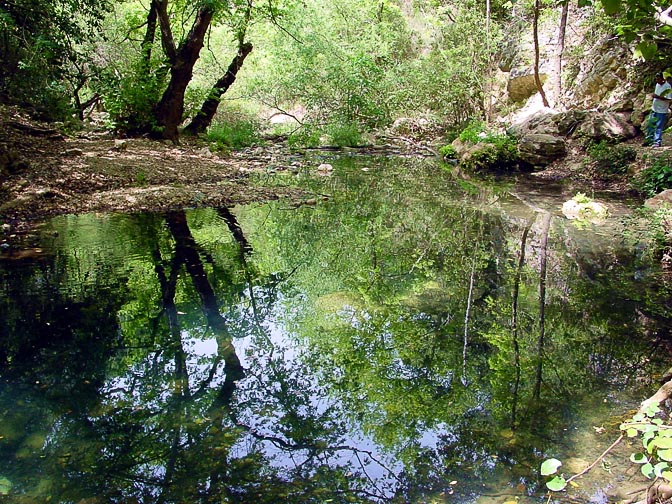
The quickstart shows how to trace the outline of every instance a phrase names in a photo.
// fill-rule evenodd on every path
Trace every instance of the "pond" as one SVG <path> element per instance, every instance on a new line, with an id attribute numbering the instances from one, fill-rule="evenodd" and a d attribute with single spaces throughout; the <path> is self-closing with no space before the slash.
<path id="1" fill-rule="evenodd" d="M 561 203 L 573 196 L 563 185 L 525 181 L 479 183 L 457 179 L 432 160 L 343 156 L 314 160 L 332 163 L 334 172 L 323 177 L 307 171 L 273 178 L 278 184 L 293 176 L 315 195 L 298 208 L 281 201 L 233 208 L 180 211 L 166 214 L 61 216 L 41 224 L 38 247 L 6 252 L 0 261 L 2 321 L 0 325 L 0 492 L 3 502 L 143 503 L 248 502 L 414 502 L 547 502 L 547 492 L 538 468 L 546 457 L 592 461 L 619 435 L 619 421 L 657 388 L 650 379 L 663 369 L 668 354 L 663 343 L 670 333 L 670 287 L 646 258 L 645 247 L 634 247 L 623 223 L 636 204 L 606 200 L 611 215 L 603 222 L 578 224 L 561 216 Z M 572 494 L 573 502 L 599 502 L 605 482 L 615 477 L 601 468 L 590 474 Z"/>

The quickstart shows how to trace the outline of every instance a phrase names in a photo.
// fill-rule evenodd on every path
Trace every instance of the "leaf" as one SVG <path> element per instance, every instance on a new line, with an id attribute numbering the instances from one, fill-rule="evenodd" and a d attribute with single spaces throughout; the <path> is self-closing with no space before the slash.
<path id="1" fill-rule="evenodd" d="M 0 495 L 8 495 L 12 489 L 13 485 L 11 481 L 5 477 L 0 477 Z"/>
<path id="2" fill-rule="evenodd" d="M 652 443 L 657 447 L 663 449 L 672 449 L 672 438 L 666 437 L 656 437 L 653 441 Z"/>
<path id="3" fill-rule="evenodd" d="M 630 437 L 635 437 L 638 435 L 638 431 L 634 428 L 628 428 L 626 432 L 627 436 Z"/>
<path id="4" fill-rule="evenodd" d="M 655 475 L 653 465 L 649 463 L 642 465 L 641 470 L 642 474 L 648 478 L 652 480 Z"/>
<path id="5" fill-rule="evenodd" d="M 567 483 L 565 479 L 560 476 L 556 476 L 551 480 L 546 483 L 547 488 L 552 491 L 560 491 L 564 489 L 567 485 Z"/>
<path id="6" fill-rule="evenodd" d="M 658 48 L 656 43 L 652 41 L 652 42 L 641 41 L 635 48 L 634 55 L 636 58 L 640 57 L 647 61 L 651 60 L 657 52 Z"/>
<path id="7" fill-rule="evenodd" d="M 603 7 L 606 14 L 611 15 L 615 14 L 619 12 L 621 8 L 621 4 L 620 0 L 602 0 Z"/>
<path id="8" fill-rule="evenodd" d="M 672 472 L 668 471 L 663 471 L 661 476 L 669 482 L 672 482 Z"/>
<path id="9" fill-rule="evenodd" d="M 642 464 L 647 463 L 648 459 L 645 454 L 641 453 L 635 453 L 631 454 L 630 459 L 633 463 Z"/>
<path id="10" fill-rule="evenodd" d="M 541 475 L 548 476 L 556 473 L 562 464 L 562 462 L 554 458 L 546 460 L 542 463 L 541 468 Z"/>
<path id="11" fill-rule="evenodd" d="M 658 462 L 654 467 L 654 474 L 659 477 L 661 477 L 664 470 L 669 468 L 669 465 L 665 462 Z"/>

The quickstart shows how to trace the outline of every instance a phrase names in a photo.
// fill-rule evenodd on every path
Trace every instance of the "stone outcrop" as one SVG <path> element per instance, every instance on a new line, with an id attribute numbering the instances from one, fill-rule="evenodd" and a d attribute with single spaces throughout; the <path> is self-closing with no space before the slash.
<path id="1" fill-rule="evenodd" d="M 518 150 L 521 161 L 529 165 L 537 167 L 547 166 L 558 158 L 563 158 L 566 154 L 566 145 L 563 138 L 551 134 L 539 133 L 531 133 L 523 135 L 519 140 Z"/>

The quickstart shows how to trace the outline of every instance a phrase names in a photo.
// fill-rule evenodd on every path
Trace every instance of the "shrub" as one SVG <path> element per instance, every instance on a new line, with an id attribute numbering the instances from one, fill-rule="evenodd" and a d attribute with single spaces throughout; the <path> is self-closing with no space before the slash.
<path id="1" fill-rule="evenodd" d="M 455 149 L 452 145 L 445 145 L 445 146 L 440 147 L 439 152 L 444 159 L 453 159 L 457 158 L 457 153 Z"/>
<path id="2" fill-rule="evenodd" d="M 484 122 L 475 120 L 469 123 L 464 130 L 460 133 L 458 137 L 462 142 L 475 144 L 482 140 L 484 136 L 485 127 Z"/>
<path id="3" fill-rule="evenodd" d="M 353 122 L 347 122 L 343 123 L 338 123 L 330 125 L 326 131 L 333 145 L 339 147 L 354 147 L 360 145 L 362 142 L 362 135 L 357 124 Z"/>
<path id="4" fill-rule="evenodd" d="M 318 147 L 320 144 L 320 132 L 312 127 L 306 126 L 289 135 L 288 140 L 288 145 L 290 149 L 311 148 Z"/>
<path id="5" fill-rule="evenodd" d="M 153 108 L 160 98 L 163 86 L 161 75 L 148 73 L 140 62 L 136 62 L 129 74 L 123 75 L 110 68 L 102 70 L 93 83 L 93 89 L 100 93 L 111 120 L 109 125 L 111 129 L 133 133 L 152 131 L 155 129 L 155 122 Z"/>
<path id="6" fill-rule="evenodd" d="M 639 174 L 635 182 L 635 187 L 647 196 L 652 196 L 664 190 L 672 187 L 672 158 L 668 156 L 654 158 L 651 164 Z"/>
<path id="7" fill-rule="evenodd" d="M 492 171 L 501 172 L 511 171 L 518 166 L 519 157 L 516 145 L 514 141 L 509 141 L 498 144 L 491 143 L 486 145 L 481 149 L 475 152 L 467 159 L 462 161 L 461 165 L 467 169 L 474 172 Z"/>
<path id="8" fill-rule="evenodd" d="M 631 164 L 636 158 L 637 154 L 634 148 L 627 146 L 610 144 L 609 142 L 601 141 L 601 142 L 590 145 L 587 150 L 589 157 L 597 175 L 611 176 L 612 175 L 622 175 L 627 173 Z"/>
<path id="9" fill-rule="evenodd" d="M 208 129 L 206 137 L 208 141 L 215 144 L 216 148 L 220 150 L 239 149 L 256 144 L 259 140 L 259 136 L 260 126 L 258 122 L 250 119 L 243 119 L 231 122 L 219 122 L 213 125 Z"/>

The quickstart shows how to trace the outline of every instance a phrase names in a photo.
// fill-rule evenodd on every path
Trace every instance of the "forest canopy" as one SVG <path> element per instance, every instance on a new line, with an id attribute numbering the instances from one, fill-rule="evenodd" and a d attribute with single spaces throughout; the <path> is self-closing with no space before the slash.
<path id="1" fill-rule="evenodd" d="M 509 36 L 527 30 L 533 15 L 559 16 L 564 6 L 590 13 L 597 28 L 617 34 L 636 48 L 636 56 L 654 60 L 669 43 L 671 27 L 661 23 L 660 14 L 668 5 L 615 0 L 566 2 L 544 1 L 372 0 L 338 0 L 334 2 L 286 0 L 202 0 L 198 2 L 173 1 L 15 0 L 0 2 L 0 95 L 3 102 L 27 106 L 48 120 L 83 119 L 94 103 L 105 115 L 109 129 L 130 134 L 148 134 L 177 141 L 180 134 L 198 135 L 232 121 L 254 123 L 260 115 L 281 114 L 292 119 L 292 131 L 307 145 L 326 133 L 335 139 L 391 124 L 398 116 L 423 114 L 451 128 L 487 114 L 488 84 Z"/>

